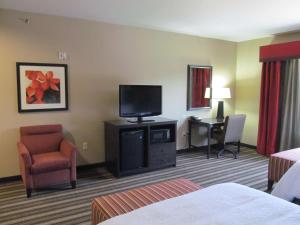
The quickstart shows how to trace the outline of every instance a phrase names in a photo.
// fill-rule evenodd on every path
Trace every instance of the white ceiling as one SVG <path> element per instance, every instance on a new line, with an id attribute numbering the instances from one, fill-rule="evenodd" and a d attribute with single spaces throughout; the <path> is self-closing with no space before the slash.
<path id="1" fill-rule="evenodd" d="M 300 0 L 0 0 L 0 8 L 12 9 L 29 12 L 78 18 L 100 21 L 117 24 L 134 26 L 194 35 L 234 41 L 241 41 L 263 37 L 285 32 L 300 30 Z"/>

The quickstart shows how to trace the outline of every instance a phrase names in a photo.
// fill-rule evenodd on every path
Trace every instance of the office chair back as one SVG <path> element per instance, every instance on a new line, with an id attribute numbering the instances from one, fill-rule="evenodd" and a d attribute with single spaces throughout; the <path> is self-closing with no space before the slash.
<path id="1" fill-rule="evenodd" d="M 242 137 L 246 116 L 245 114 L 241 114 L 237 115 L 231 115 L 227 116 L 225 120 L 224 131 L 224 143 L 236 142 L 240 142 L 240 141 Z"/>

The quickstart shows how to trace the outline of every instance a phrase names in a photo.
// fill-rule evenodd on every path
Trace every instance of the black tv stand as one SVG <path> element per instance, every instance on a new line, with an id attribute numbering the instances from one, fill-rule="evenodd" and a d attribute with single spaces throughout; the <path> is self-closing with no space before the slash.
<path id="1" fill-rule="evenodd" d="M 177 121 L 159 117 L 156 117 L 150 122 L 144 120 L 140 123 L 134 122 L 136 123 L 129 122 L 125 120 L 105 121 L 105 150 L 106 166 L 108 170 L 118 177 L 123 176 L 146 172 L 167 167 L 176 166 L 176 139 Z M 160 142 L 158 143 L 151 141 L 151 133 L 158 130 L 169 130 L 170 138 L 164 142 Z"/>
<path id="2" fill-rule="evenodd" d="M 146 120 L 142 118 L 144 117 L 137 117 L 137 119 L 135 120 L 126 120 L 130 123 L 142 123 L 149 122 L 153 122 L 156 120 L 152 119 L 148 119 Z"/>

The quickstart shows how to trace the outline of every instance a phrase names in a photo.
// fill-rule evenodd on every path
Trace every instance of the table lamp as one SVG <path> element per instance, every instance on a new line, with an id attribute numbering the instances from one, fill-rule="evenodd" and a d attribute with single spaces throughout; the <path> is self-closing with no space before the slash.
<path id="1" fill-rule="evenodd" d="M 206 88 L 205 94 L 205 98 L 220 99 L 230 99 L 231 97 L 231 95 L 230 88 L 212 88 L 212 91 L 210 90 L 211 88 Z M 216 119 L 219 120 L 223 120 L 224 118 L 224 101 L 220 100 L 218 102 L 217 116 Z M 212 97 L 211 95 L 212 93 Z"/>

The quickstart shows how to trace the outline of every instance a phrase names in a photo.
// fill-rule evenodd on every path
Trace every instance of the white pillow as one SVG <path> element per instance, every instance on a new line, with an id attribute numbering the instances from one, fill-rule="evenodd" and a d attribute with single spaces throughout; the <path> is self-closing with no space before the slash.
<path id="1" fill-rule="evenodd" d="M 295 197 L 296 198 L 300 198 L 300 161 L 297 161 L 282 177 L 277 184 L 271 194 L 277 197 L 284 199 L 288 201 L 293 201 Z"/>

